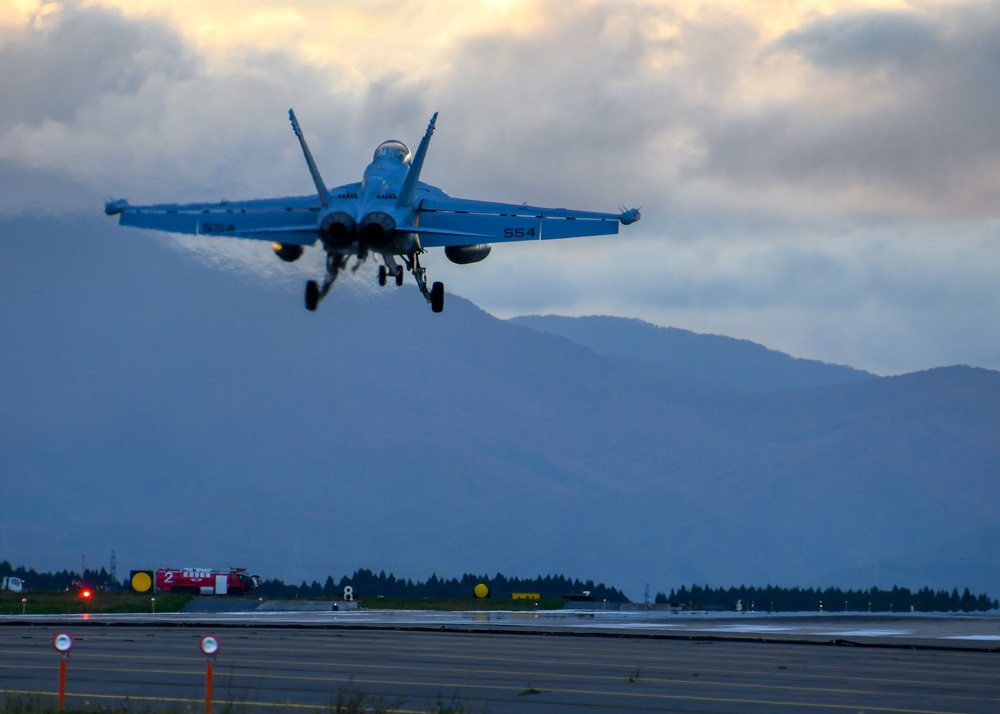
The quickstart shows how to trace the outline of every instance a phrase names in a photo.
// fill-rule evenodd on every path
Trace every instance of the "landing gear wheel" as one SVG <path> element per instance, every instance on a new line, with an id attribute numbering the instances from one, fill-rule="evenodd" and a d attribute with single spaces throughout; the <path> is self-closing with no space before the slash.
<path id="1" fill-rule="evenodd" d="M 307 310 L 312 311 L 316 311 L 320 297 L 320 291 L 318 283 L 311 280 L 306 283 L 305 294 L 305 305 Z"/>
<path id="2" fill-rule="evenodd" d="M 387 282 L 387 271 L 386 266 L 380 264 L 378 271 L 378 281 L 379 285 L 384 287 Z"/>
<path id="3" fill-rule="evenodd" d="M 444 299 L 445 297 L 444 286 L 442 282 L 434 282 L 431 289 L 430 298 L 431 305 L 433 313 L 439 313 L 443 311 L 444 307 Z"/>
<path id="4" fill-rule="evenodd" d="M 401 266 L 397 271 L 395 277 L 396 286 L 399 287 L 403 285 L 404 279 L 404 274 Z"/>

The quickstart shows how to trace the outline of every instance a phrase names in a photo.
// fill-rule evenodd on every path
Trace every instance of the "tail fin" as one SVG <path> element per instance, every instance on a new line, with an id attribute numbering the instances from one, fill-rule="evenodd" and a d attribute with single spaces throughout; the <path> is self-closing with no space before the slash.
<path id="1" fill-rule="evenodd" d="M 303 153 L 323 207 L 328 206 L 328 191 L 324 183 L 302 132 L 292 109 L 289 109 L 289 116 L 293 129 L 300 143 Z"/>
<path id="2" fill-rule="evenodd" d="M 412 161 L 397 200 L 396 207 L 407 207 L 412 204 L 414 193 L 428 148 L 430 139 L 433 133 L 438 113 L 435 112 L 430 121 L 425 134 L 419 145 L 415 156 Z"/>

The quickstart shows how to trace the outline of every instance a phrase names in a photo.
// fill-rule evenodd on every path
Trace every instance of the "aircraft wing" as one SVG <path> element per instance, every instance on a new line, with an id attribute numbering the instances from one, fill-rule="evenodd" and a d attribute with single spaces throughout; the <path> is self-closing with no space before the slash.
<path id="1" fill-rule="evenodd" d="M 122 200 L 108 203 L 104 208 L 108 215 L 119 215 L 119 225 L 176 233 L 247 238 L 287 244 L 313 245 L 320 237 L 319 221 L 321 207 L 318 195 L 307 196 L 217 203 L 169 204 L 133 206 Z"/>
<path id="2" fill-rule="evenodd" d="M 418 233 L 422 247 L 464 245 L 473 242 L 508 242 L 617 234 L 619 224 L 626 215 L 583 211 L 442 197 L 423 199 L 418 205 L 414 231 Z"/>

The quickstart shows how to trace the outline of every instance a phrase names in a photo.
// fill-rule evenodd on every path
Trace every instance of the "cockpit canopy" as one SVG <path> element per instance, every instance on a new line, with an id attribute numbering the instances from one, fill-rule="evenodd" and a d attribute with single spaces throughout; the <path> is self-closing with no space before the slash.
<path id="1" fill-rule="evenodd" d="M 407 146 L 399 140 L 389 140 L 380 144 L 376 149 L 374 153 L 373 160 L 377 160 L 383 157 L 390 157 L 398 160 L 405 164 L 409 165 L 411 159 L 411 155 Z"/>

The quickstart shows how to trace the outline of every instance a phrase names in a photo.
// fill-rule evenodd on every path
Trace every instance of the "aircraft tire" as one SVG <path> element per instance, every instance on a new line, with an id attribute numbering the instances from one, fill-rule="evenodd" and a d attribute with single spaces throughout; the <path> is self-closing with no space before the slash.
<path id="1" fill-rule="evenodd" d="M 396 274 L 395 278 L 396 286 L 399 287 L 403 285 L 404 279 L 404 274 L 402 270 L 403 269 L 399 269 Z"/>
<path id="2" fill-rule="evenodd" d="M 431 295 L 431 305 L 433 313 L 439 313 L 443 311 L 444 307 L 444 299 L 445 297 L 444 286 L 442 282 L 434 282 L 432 286 Z"/>
<path id="3" fill-rule="evenodd" d="M 306 283 L 305 294 L 305 305 L 307 310 L 312 311 L 316 311 L 319 301 L 319 286 L 317 282 L 311 280 Z"/>
<path id="4" fill-rule="evenodd" d="M 378 281 L 380 286 L 384 287 L 387 283 L 387 270 L 385 265 L 380 265 L 378 271 Z"/>

